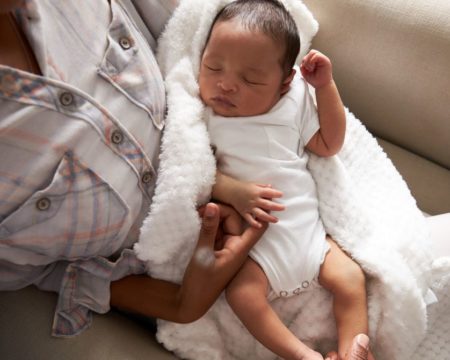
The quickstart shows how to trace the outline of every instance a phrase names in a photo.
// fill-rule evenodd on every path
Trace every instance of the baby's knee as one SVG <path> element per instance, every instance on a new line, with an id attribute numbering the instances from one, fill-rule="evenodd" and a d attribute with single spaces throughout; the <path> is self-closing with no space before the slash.
<path id="1" fill-rule="evenodd" d="M 249 302 L 252 297 L 251 293 L 247 289 L 247 288 L 237 281 L 231 281 L 231 283 L 226 287 L 225 292 L 225 297 L 227 301 L 231 308 L 235 310 L 239 306 L 244 302 Z"/>
<path id="2" fill-rule="evenodd" d="M 232 310 L 239 316 L 247 311 L 248 311 L 248 306 L 254 302 L 256 296 L 252 296 L 246 288 L 236 284 L 232 282 L 225 290 L 225 297 L 227 302 Z"/>
<path id="3" fill-rule="evenodd" d="M 258 309 L 262 311 L 268 304 L 266 294 L 260 286 L 252 286 L 255 284 L 246 284 L 240 281 L 232 281 L 225 290 L 225 297 L 227 302 L 236 314 L 242 314 L 242 312 L 248 311 L 249 306 L 255 311 Z"/>
<path id="4" fill-rule="evenodd" d="M 343 294 L 343 295 L 354 296 L 366 291 L 366 278 L 364 273 L 361 267 L 356 262 L 352 261 L 338 270 L 338 281 L 339 285 L 337 291 Z"/>
<path id="5" fill-rule="evenodd" d="M 324 286 L 329 290 L 335 295 L 350 297 L 357 296 L 366 291 L 366 280 L 365 275 L 359 264 L 353 261 L 347 261 L 346 263 L 333 270 L 333 275 L 328 277 Z"/>

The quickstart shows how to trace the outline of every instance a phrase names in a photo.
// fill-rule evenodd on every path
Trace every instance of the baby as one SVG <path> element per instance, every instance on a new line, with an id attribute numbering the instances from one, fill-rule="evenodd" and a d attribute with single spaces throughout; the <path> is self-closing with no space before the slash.
<path id="1" fill-rule="evenodd" d="M 293 66 L 299 51 L 300 41 L 295 22 L 282 4 L 275 0 L 238 0 L 225 7 L 214 20 L 202 57 L 199 76 L 200 96 L 208 108 L 208 126 L 219 169 L 212 196 L 216 199 L 230 204 L 253 226 L 261 226 L 261 222 L 272 222 L 263 237 L 252 250 L 248 259 L 226 290 L 226 297 L 233 310 L 256 339 L 279 356 L 286 359 L 323 360 L 322 355 L 306 346 L 282 323 L 269 304 L 274 298 L 292 296 L 320 285 L 332 292 L 338 335 L 338 351 L 327 354 L 329 359 L 347 359 L 353 339 L 359 334 L 368 334 L 367 303 L 364 274 L 359 265 L 346 254 L 325 231 L 319 215 L 317 194 L 314 181 L 307 168 L 308 154 L 305 149 L 320 156 L 332 156 L 340 150 L 345 138 L 345 112 L 333 79 L 331 61 L 318 51 L 312 51 L 304 58 L 300 68 Z M 308 84 L 316 89 L 317 110 L 308 91 Z M 272 211 L 278 211 L 278 218 L 273 215 Z"/>

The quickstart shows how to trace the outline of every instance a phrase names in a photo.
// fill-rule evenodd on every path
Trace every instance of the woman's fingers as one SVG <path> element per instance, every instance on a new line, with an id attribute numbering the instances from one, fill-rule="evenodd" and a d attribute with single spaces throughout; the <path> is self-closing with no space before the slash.
<path id="1" fill-rule="evenodd" d="M 218 205 L 213 203 L 209 203 L 200 211 L 202 218 L 202 222 L 198 242 L 197 248 L 205 248 L 214 249 L 214 246 L 217 232 L 219 227 L 220 219 L 220 211 Z"/>
<path id="2" fill-rule="evenodd" d="M 348 360 L 368 360 L 369 352 L 369 339 L 367 335 L 363 334 L 359 334 L 353 340 L 349 355 L 347 356 Z"/>
<path id="3" fill-rule="evenodd" d="M 225 234 L 238 235 L 242 233 L 242 220 L 240 214 L 233 208 L 229 206 L 222 204 L 216 204 L 219 208 L 221 225 L 222 229 Z"/>

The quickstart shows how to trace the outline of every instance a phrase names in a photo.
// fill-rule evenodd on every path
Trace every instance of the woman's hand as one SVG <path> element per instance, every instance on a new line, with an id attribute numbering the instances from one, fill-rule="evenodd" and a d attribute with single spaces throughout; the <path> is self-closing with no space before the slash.
<path id="1" fill-rule="evenodd" d="M 178 285 L 170 282 L 151 278 L 146 275 L 133 275 L 111 283 L 111 305 L 120 309 L 145 316 L 158 318 L 181 323 L 185 323 L 194 321 L 201 317 L 207 311 L 239 269 L 247 257 L 249 251 L 265 231 L 266 225 L 259 229 L 251 227 L 242 232 L 242 223 L 241 218 L 235 210 L 228 206 L 210 203 L 205 206 L 200 212 L 202 219 L 202 225 L 197 245 L 191 260 L 186 270 L 182 284 Z"/>
<path id="2" fill-rule="evenodd" d="M 180 308 L 184 322 L 190 322 L 202 316 L 214 302 L 241 266 L 247 257 L 249 251 L 262 235 L 266 228 L 266 224 L 259 228 L 249 227 L 242 233 L 241 217 L 231 207 L 218 204 L 209 203 L 201 212 L 203 220 L 199 238 L 194 254 L 187 268 L 179 294 Z"/>

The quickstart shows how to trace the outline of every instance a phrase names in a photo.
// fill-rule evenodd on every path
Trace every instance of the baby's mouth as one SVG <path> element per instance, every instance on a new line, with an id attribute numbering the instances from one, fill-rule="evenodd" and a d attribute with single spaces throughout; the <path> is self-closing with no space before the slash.
<path id="1" fill-rule="evenodd" d="M 236 107 L 236 105 L 226 97 L 224 96 L 219 95 L 212 98 L 211 99 L 214 103 L 227 107 L 232 108 Z"/>

